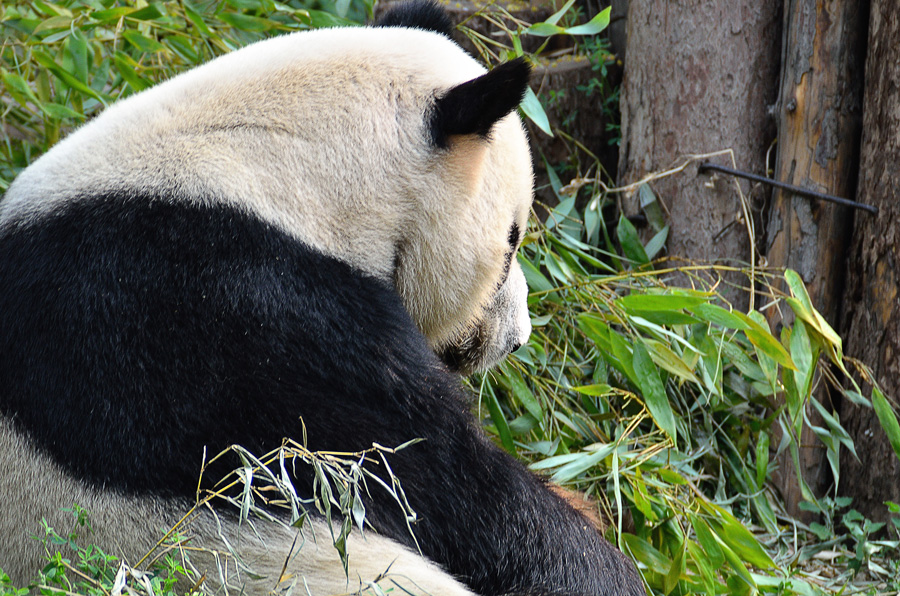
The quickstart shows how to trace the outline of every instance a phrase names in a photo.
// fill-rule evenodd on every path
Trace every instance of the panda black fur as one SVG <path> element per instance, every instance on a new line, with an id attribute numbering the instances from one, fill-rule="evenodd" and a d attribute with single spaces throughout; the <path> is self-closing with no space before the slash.
<path id="1" fill-rule="evenodd" d="M 416 3 L 385 15 L 381 28 L 309 32 L 257 43 L 115 105 L 46 154 L 14 182 L 0 204 L 0 498 L 0 566 L 21 583 L 40 568 L 39 520 L 62 524 L 60 509 L 77 503 L 91 511 L 96 543 L 134 562 L 191 506 L 203 457 L 235 443 L 261 455 L 305 430 L 309 448 L 349 451 L 425 438 L 389 458 L 419 519 L 413 528 L 424 558 L 417 554 L 404 517 L 389 496 L 374 489 L 366 505 L 374 532 L 351 536 L 349 581 L 329 540 L 324 520 L 310 522 L 320 541 L 309 540 L 287 569 L 313 595 L 350 592 L 389 569 L 391 581 L 416 594 L 555 595 L 643 594 L 642 584 L 630 563 L 598 535 L 588 522 L 482 435 L 450 364 L 462 369 L 489 366 L 528 336 L 524 281 L 514 257 L 530 204 L 530 164 L 521 123 L 511 114 L 527 85 L 528 67 L 516 60 L 487 74 L 446 37 L 450 21 L 432 4 Z M 242 532 L 224 511 L 225 528 L 203 514 L 189 528 L 195 546 L 224 550 L 220 532 L 240 547 L 244 562 L 264 579 L 238 574 L 248 594 L 263 594 L 276 587 L 296 534 L 273 523 Z M 312 479 L 299 469 L 294 481 L 300 493 L 310 494 Z M 205 473 L 212 480 L 233 468 L 233 460 Z M 197 559 L 212 582 L 217 583 L 211 562 Z"/>

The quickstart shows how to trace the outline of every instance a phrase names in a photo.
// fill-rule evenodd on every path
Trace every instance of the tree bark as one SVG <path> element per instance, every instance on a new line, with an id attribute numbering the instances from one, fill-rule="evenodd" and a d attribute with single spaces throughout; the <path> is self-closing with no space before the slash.
<path id="1" fill-rule="evenodd" d="M 766 151 L 774 137 L 774 128 L 766 110 L 776 97 L 780 36 L 780 1 L 712 0 L 705 2 L 651 0 L 629 3 L 627 54 L 621 104 L 623 135 L 620 153 L 619 184 L 632 183 L 648 173 L 667 169 L 681 156 L 733 148 L 737 168 L 764 174 Z M 696 165 L 675 176 L 659 180 L 652 185 L 669 214 L 668 254 L 706 261 L 729 259 L 748 263 L 751 257 L 750 240 L 744 225 L 734 225 L 743 212 L 731 179 L 710 185 L 708 176 L 696 176 Z M 626 215 L 635 215 L 640 211 L 636 196 L 622 200 Z M 735 296 L 741 303 L 746 307 L 746 297 Z M 723 158 L 719 163 L 733 165 Z M 750 187 L 744 184 L 745 196 Z"/>
<path id="2" fill-rule="evenodd" d="M 900 122 L 900 63 L 897 59 L 897 49 L 900 45 L 900 23 L 893 0 L 871 0 L 865 79 L 860 177 L 858 188 L 858 200 L 879 207 L 878 217 L 856 215 L 849 256 L 845 296 L 845 324 L 842 329 L 847 345 L 847 353 L 870 365 L 877 381 L 888 396 L 900 396 L 900 301 L 897 294 L 900 281 Z M 871 519 L 886 520 L 888 516 L 884 501 L 900 502 L 900 462 L 894 454 L 872 410 L 859 408 L 847 404 L 842 413 L 843 424 L 855 441 L 860 462 L 846 452 L 841 460 L 842 475 L 853 480 L 841 484 L 842 493 L 854 497 L 853 507 Z"/>
<path id="3" fill-rule="evenodd" d="M 852 196 L 858 168 L 864 52 L 865 8 L 860 0 L 787 0 L 784 7 L 783 55 L 779 97 L 777 105 L 778 147 L 775 171 L 776 180 L 842 197 Z M 852 215 L 849 208 L 777 191 L 769 213 L 767 231 L 769 266 L 792 268 L 800 274 L 816 307 L 833 326 L 838 327 L 845 258 Z M 832 481 L 822 445 L 810 427 L 806 425 L 800 438 L 800 471 L 814 494 L 820 497 Z M 782 492 L 788 513 L 802 515 L 798 505 L 802 498 L 793 464 L 785 453 L 775 480 Z M 770 309 L 767 314 L 773 327 L 794 322 L 791 309 Z M 807 414 L 813 424 L 821 426 L 822 422 L 810 405 Z M 819 390 L 815 398 L 825 399 L 824 390 Z"/>

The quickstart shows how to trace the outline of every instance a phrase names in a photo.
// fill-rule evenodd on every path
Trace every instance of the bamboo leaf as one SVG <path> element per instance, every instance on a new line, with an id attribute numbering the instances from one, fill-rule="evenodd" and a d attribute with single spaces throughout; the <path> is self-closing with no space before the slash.
<path id="1" fill-rule="evenodd" d="M 740 330 L 744 330 L 750 327 L 749 323 L 736 314 L 717 305 L 705 302 L 689 308 L 688 309 L 701 319 L 725 328 Z"/>
<path id="2" fill-rule="evenodd" d="M 567 2 L 555 13 L 548 18 L 545 22 L 554 25 L 556 25 L 559 21 L 572 6 L 575 2 L 575 0 L 567 0 Z"/>
<path id="3" fill-rule="evenodd" d="M 547 37 L 567 32 L 564 28 L 547 22 L 541 22 L 543 23 L 538 23 L 531 26 L 525 30 L 525 34 L 542 37 Z"/>
<path id="4" fill-rule="evenodd" d="M 626 257 L 634 263 L 638 265 L 645 265 L 649 263 L 649 259 L 636 230 L 631 222 L 621 214 L 617 228 L 617 232 L 618 238 Z"/>
<path id="5" fill-rule="evenodd" d="M 542 105 L 534 92 L 529 86 L 526 90 L 525 96 L 519 107 L 524 115 L 530 119 L 539 129 L 550 137 L 554 136 L 547 116 Z"/>
<path id="6" fill-rule="evenodd" d="M 616 447 L 616 443 L 610 443 L 592 452 L 585 452 L 578 454 L 581 457 L 576 458 L 558 469 L 551 477 L 551 481 L 562 484 L 571 480 L 582 474 L 591 468 L 597 465 L 614 451 Z"/>
<path id="7" fill-rule="evenodd" d="M 572 387 L 572 390 L 585 395 L 594 396 L 605 396 L 610 394 L 613 390 L 611 386 L 606 384 L 593 384 L 591 385 L 587 385 Z"/>
<path id="8" fill-rule="evenodd" d="M 658 426 L 675 442 L 677 437 L 675 419 L 673 412 L 657 369 L 645 347 L 640 343 L 635 343 L 633 347 L 633 360 L 634 372 L 638 379 L 639 386 L 650 414 Z"/>
<path id="9" fill-rule="evenodd" d="M 645 247 L 645 251 L 649 259 L 654 259 L 665 246 L 669 231 L 669 227 L 665 226 L 650 239 Z"/>
<path id="10" fill-rule="evenodd" d="M 702 304 L 707 303 L 708 298 L 704 296 L 690 296 L 674 294 L 630 294 L 630 295 L 619 298 L 617 304 L 628 310 L 653 311 L 676 311 L 682 309 L 692 310 Z"/>
<path id="11" fill-rule="evenodd" d="M 512 391 L 516 398 L 535 419 L 539 421 L 543 419 L 544 413 L 540 404 L 524 380 L 519 370 L 513 367 L 508 362 L 503 366 L 504 376 L 508 382 Z"/>
<path id="12" fill-rule="evenodd" d="M 813 349 L 803 321 L 797 320 L 793 327 L 790 340 L 791 358 L 797 368 L 793 372 L 796 386 L 800 397 L 804 402 L 811 392 L 815 360 Z"/>
<path id="13" fill-rule="evenodd" d="M 503 447 L 506 451 L 512 454 L 516 453 L 515 446 L 509 426 L 496 397 L 492 390 L 489 388 L 481 393 L 483 401 L 487 407 L 491 418 L 496 428 Z"/>
<path id="14" fill-rule="evenodd" d="M 900 459 L 900 424 L 895 413 L 890 404 L 877 386 L 872 389 L 872 404 L 878 418 L 887 436 L 896 456 Z"/>
<path id="15" fill-rule="evenodd" d="M 35 60 L 40 64 L 49 70 L 67 85 L 80 92 L 97 100 L 106 105 L 106 99 L 82 82 L 71 73 L 66 70 L 56 63 L 52 57 L 43 50 L 35 49 L 32 53 Z"/>
<path id="16" fill-rule="evenodd" d="M 607 7 L 599 13 L 587 23 L 565 29 L 565 33 L 571 35 L 594 35 L 600 33 L 608 27 L 610 20 L 611 7 Z"/>
<path id="17" fill-rule="evenodd" d="M 752 311 L 749 316 L 738 313 L 736 314 L 750 325 L 748 328 L 743 330 L 748 340 L 757 348 L 766 355 L 776 362 L 789 369 L 796 370 L 796 367 L 787 351 L 771 334 L 769 330 L 762 314 L 756 311 Z M 754 320 L 755 315 L 758 319 Z"/>

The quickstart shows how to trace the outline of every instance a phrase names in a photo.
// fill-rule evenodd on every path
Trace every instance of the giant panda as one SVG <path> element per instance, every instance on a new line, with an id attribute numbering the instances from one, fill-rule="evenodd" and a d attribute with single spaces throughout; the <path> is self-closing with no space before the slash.
<path id="1" fill-rule="evenodd" d="M 0 204 L 0 564 L 16 583 L 27 581 L 41 567 L 40 520 L 64 528 L 73 502 L 88 510 L 94 533 L 86 538 L 134 564 L 193 505 L 204 460 L 235 443 L 259 455 L 292 438 L 306 441 L 309 449 L 349 452 L 421 439 L 387 458 L 417 516 L 413 525 L 384 491 L 370 490 L 365 503 L 369 528 L 350 535 L 346 570 L 329 538 L 329 525 L 316 511 L 303 529 L 259 521 L 249 530 L 232 509 L 201 510 L 185 531 L 207 589 L 257 594 L 296 589 L 314 596 L 380 590 L 439 595 L 561 595 L 644 594 L 636 569 L 569 505 L 482 434 L 456 373 L 487 368 L 524 341 L 530 332 L 524 277 L 515 258 L 530 210 L 532 175 L 526 138 L 515 110 L 526 88 L 530 68 L 518 59 L 487 72 L 450 39 L 450 19 L 432 3 L 420 2 L 395 8 L 372 27 L 317 30 L 257 42 L 115 104 L 43 155 L 14 181 Z M 310 497 L 313 473 L 299 465 L 291 474 L 296 492 Z M 205 468 L 203 481 L 211 483 L 238 461 Z M 240 565 L 229 561 L 228 546 L 240 553 Z"/>

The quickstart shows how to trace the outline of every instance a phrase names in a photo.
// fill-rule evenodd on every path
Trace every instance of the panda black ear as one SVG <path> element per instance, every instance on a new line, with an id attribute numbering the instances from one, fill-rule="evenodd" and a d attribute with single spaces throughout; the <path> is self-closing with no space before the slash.
<path id="1" fill-rule="evenodd" d="M 452 39 L 453 23 L 445 10 L 432 0 L 407 0 L 393 5 L 375 21 L 374 27 L 403 27 L 420 29 L 437 33 Z"/>
<path id="2" fill-rule="evenodd" d="M 524 97 L 530 77 L 531 68 L 524 58 L 518 58 L 495 67 L 489 72 L 477 78 L 452 88 L 436 100 L 431 117 L 431 128 L 432 140 L 437 147 L 447 148 L 449 136 L 476 134 L 483 138 L 487 138 L 494 124 L 517 107 Z"/>

